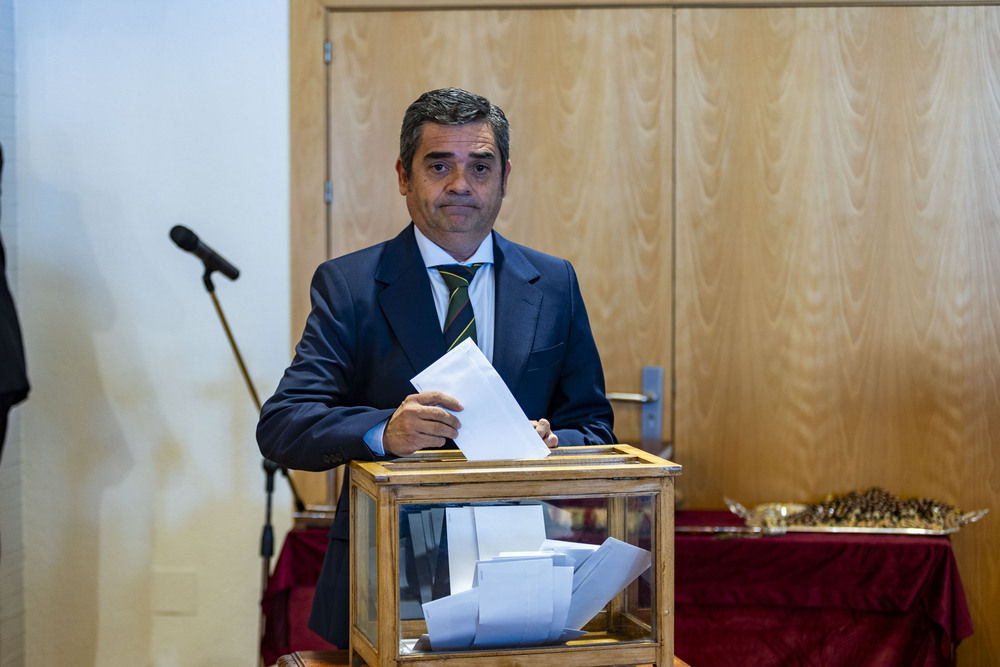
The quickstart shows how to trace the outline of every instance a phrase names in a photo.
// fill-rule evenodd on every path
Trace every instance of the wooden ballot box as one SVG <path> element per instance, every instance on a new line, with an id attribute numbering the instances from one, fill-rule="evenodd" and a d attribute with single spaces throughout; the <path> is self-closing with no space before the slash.
<path id="1" fill-rule="evenodd" d="M 674 478 L 682 467 L 628 445 L 558 448 L 541 460 L 467 461 L 457 450 L 434 450 L 389 462 L 350 462 L 351 554 L 351 605 L 350 652 L 352 665 L 421 667 L 442 662 L 451 665 L 527 665 L 536 666 L 673 665 Z M 457 640 L 442 632 L 441 609 L 453 610 L 455 625 L 464 632 L 471 623 L 476 636 L 471 643 L 456 629 Z M 509 606 L 521 610 L 522 630 L 510 630 Z M 529 562 L 523 581 L 518 570 L 501 569 L 522 558 Z M 559 619 L 568 617 L 578 621 L 563 632 Z"/>

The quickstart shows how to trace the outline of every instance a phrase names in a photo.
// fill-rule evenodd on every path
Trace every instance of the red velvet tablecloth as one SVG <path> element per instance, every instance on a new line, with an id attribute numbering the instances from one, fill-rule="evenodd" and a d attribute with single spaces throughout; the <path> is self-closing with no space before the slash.
<path id="1" fill-rule="evenodd" d="M 953 646 L 973 633 L 971 618 L 950 543 L 946 537 L 870 534 L 795 533 L 776 537 L 717 538 L 710 535 L 690 535 L 683 532 L 685 526 L 741 525 L 741 520 L 728 512 L 688 512 L 677 513 L 678 533 L 675 538 L 675 654 L 693 666 L 794 665 L 945 665 L 953 663 Z"/>
<path id="2" fill-rule="evenodd" d="M 265 623 L 261 646 L 261 654 L 265 665 L 274 665 L 280 656 L 297 651 L 329 650 L 348 647 L 336 647 L 326 642 L 307 627 L 315 589 L 328 541 L 328 530 L 324 528 L 289 531 L 287 535 L 272 572 L 261 602 Z"/>
<path id="3" fill-rule="evenodd" d="M 683 526 L 741 525 L 741 520 L 728 512 L 681 511 L 676 514 L 675 563 L 675 654 L 693 667 L 816 665 L 825 667 L 867 665 L 924 666 L 953 664 L 953 646 L 973 633 L 972 622 L 949 539 L 942 537 L 802 533 L 773 537 L 721 538 L 683 533 Z M 282 654 L 305 650 L 325 650 L 333 648 L 306 627 L 313 591 L 327 544 L 326 529 L 294 530 L 287 535 L 262 602 L 266 623 L 261 652 L 266 664 L 273 664 Z"/>

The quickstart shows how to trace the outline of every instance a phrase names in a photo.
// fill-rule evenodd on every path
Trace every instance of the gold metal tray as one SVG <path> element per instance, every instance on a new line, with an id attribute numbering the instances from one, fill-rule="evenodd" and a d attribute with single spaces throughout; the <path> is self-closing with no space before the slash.
<path id="1" fill-rule="evenodd" d="M 888 534 L 897 535 L 909 535 L 938 536 L 956 533 L 962 526 L 978 521 L 990 511 L 986 509 L 961 514 L 956 520 L 954 526 L 938 529 L 883 527 L 805 525 L 782 525 L 782 519 L 804 510 L 809 506 L 801 503 L 771 503 L 759 505 L 751 510 L 725 496 L 724 500 L 731 511 L 745 521 L 746 527 L 720 527 L 717 531 L 701 530 L 686 532 L 711 532 L 719 534 L 733 533 L 738 534 L 747 533 L 765 535 L 779 535 L 789 533 Z"/>

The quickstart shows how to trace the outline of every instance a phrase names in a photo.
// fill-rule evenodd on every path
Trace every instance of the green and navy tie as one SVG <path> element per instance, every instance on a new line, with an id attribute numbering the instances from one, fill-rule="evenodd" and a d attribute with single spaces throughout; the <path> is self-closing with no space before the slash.
<path id="1" fill-rule="evenodd" d="M 452 264 L 433 267 L 438 270 L 450 291 L 449 302 L 444 324 L 443 333 L 447 350 L 451 349 L 466 338 L 472 338 L 473 342 L 478 342 L 474 315 L 468 289 L 475 273 L 483 264 L 475 264 L 467 266 Z"/>

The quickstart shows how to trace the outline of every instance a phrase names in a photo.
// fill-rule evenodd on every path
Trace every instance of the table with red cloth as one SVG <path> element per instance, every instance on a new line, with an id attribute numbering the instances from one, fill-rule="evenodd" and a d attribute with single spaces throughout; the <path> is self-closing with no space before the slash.
<path id="1" fill-rule="evenodd" d="M 287 535 L 270 577 L 261 602 L 264 619 L 264 627 L 261 645 L 261 655 L 265 665 L 273 665 L 283 655 L 297 651 L 320 651 L 346 647 L 337 647 L 328 643 L 308 628 L 308 621 L 317 582 L 328 542 L 328 529 L 324 528 L 292 529 Z"/>
<path id="2" fill-rule="evenodd" d="M 877 534 L 790 533 L 782 536 L 726 538 L 684 533 L 685 526 L 742 526 L 742 520 L 729 512 L 684 511 L 676 514 L 675 559 L 675 654 L 693 666 L 764 665 L 892 665 L 923 666 L 953 664 L 953 646 L 973 633 L 971 618 L 951 546 L 948 537 Z"/>
<path id="3" fill-rule="evenodd" d="M 743 525 L 740 519 L 728 512 L 681 511 L 676 514 L 675 561 L 675 654 L 693 667 L 820 665 L 824 666 L 887 665 L 927 666 L 953 664 L 955 644 L 972 634 L 971 618 L 948 537 L 869 534 L 798 533 L 772 537 L 719 538 L 708 534 L 686 534 L 683 527 Z M 316 582 L 327 544 L 326 528 L 289 531 L 262 600 L 265 623 L 261 654 L 268 666 L 289 652 L 334 648 L 306 628 Z"/>

